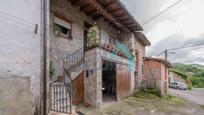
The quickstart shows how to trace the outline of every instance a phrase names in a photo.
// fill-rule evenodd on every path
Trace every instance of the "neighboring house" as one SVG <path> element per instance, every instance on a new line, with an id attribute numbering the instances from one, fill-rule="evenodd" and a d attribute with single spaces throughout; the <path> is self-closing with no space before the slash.
<path id="1" fill-rule="evenodd" d="M 4 103 L 0 105 L 0 114 L 13 115 L 30 115 L 41 110 L 42 114 L 46 114 L 50 111 L 56 111 L 68 113 L 72 112 L 72 104 L 76 105 L 81 103 L 98 108 L 102 106 L 108 99 L 119 100 L 128 96 L 133 93 L 135 89 L 139 89 L 142 79 L 144 73 L 143 68 L 143 58 L 145 54 L 145 47 L 151 44 L 141 32 L 143 30 L 140 25 L 126 9 L 122 3 L 118 0 L 44 0 L 26 1 L 20 0 L 16 3 L 10 0 L 6 0 L 5 4 L 0 5 L 2 10 L 1 15 L 2 16 L 0 25 L 4 28 L 0 30 L 0 51 L 1 55 L 0 60 L 0 90 L 6 93 L 0 93 L 0 101 Z M 94 33 L 94 37 L 90 38 L 90 33 Z M 17 4 L 21 7 L 12 7 Z M 13 102 L 13 106 L 8 105 Z"/>
<path id="2" fill-rule="evenodd" d="M 39 107 L 40 103 L 41 93 L 41 80 L 43 75 L 42 70 L 43 66 L 42 61 L 42 50 L 43 52 L 42 43 L 42 16 L 42 0 L 16 0 L 18 1 L 10 0 L 2 1 L 1 0 L 0 9 L 0 61 L 0 115 L 33 115 L 35 108 Z"/>
<path id="3" fill-rule="evenodd" d="M 169 81 L 170 83 L 179 82 L 185 83 L 186 81 L 187 80 L 183 78 L 186 76 L 181 74 L 181 73 L 174 71 L 170 70 L 169 75 Z"/>
<path id="4" fill-rule="evenodd" d="M 161 96 L 167 95 L 168 91 L 168 76 L 169 68 L 173 67 L 172 66 L 171 63 L 166 60 L 159 58 L 145 57 L 144 60 L 144 81 L 146 86 L 150 88 L 156 88 L 156 89 Z"/>

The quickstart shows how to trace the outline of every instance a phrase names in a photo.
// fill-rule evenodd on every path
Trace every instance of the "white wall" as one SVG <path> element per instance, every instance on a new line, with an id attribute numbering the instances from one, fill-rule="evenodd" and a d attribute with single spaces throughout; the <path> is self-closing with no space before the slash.
<path id="1" fill-rule="evenodd" d="M 0 1 L 0 77 L 7 77 L 11 75 L 30 77 L 31 77 L 31 89 L 32 93 L 36 95 L 36 96 L 39 95 L 40 89 L 40 83 L 41 65 L 40 61 L 41 61 L 41 25 L 41 0 L 3 0 L 5 1 Z M 38 32 L 36 35 L 34 32 L 35 28 L 35 24 L 38 24 Z"/>

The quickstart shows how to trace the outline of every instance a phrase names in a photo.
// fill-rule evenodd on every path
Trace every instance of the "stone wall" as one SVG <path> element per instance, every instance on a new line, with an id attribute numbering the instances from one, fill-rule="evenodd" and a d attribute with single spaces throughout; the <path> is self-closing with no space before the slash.
<path id="1" fill-rule="evenodd" d="M 93 71 L 92 75 L 87 78 L 85 78 L 85 102 L 97 108 L 100 108 L 102 105 L 102 59 L 111 61 L 117 63 L 128 65 L 128 68 L 131 73 L 134 71 L 135 65 L 134 67 L 134 62 L 132 62 L 129 60 L 122 57 L 118 56 L 114 54 L 103 50 L 99 48 L 95 48 L 88 51 L 86 51 L 86 58 L 85 56 L 86 65 L 90 67 L 86 69 L 94 70 Z M 131 74 L 131 78 L 133 78 L 133 74 Z M 132 90 L 131 94 L 133 92 Z"/>
<path id="2" fill-rule="evenodd" d="M 116 28 L 115 28 L 102 18 L 98 19 L 99 20 L 94 20 L 90 17 L 89 17 L 83 12 L 79 10 L 79 7 L 73 6 L 71 4 L 68 0 L 51 0 L 51 8 L 50 25 L 51 29 L 50 34 L 51 38 L 50 45 L 50 52 L 51 50 L 50 56 L 50 60 L 51 60 L 53 64 L 53 67 L 55 70 L 54 80 L 57 76 L 62 76 L 63 74 L 63 66 L 62 59 L 69 54 L 80 48 L 84 46 L 84 23 L 85 21 L 92 25 L 96 22 L 96 23 L 98 27 L 101 31 L 101 38 L 104 39 L 108 39 L 106 38 L 110 36 L 108 35 L 112 35 L 116 37 L 118 32 L 117 32 Z M 54 13 L 56 13 L 62 16 L 63 16 L 69 20 L 72 21 L 72 33 L 73 39 L 66 39 L 62 37 L 58 36 L 55 35 L 53 31 L 54 31 Z M 124 39 L 125 38 L 129 38 L 127 31 L 126 33 L 121 33 Z"/>
<path id="3" fill-rule="evenodd" d="M 84 13 L 80 12 L 78 8 L 77 7 L 73 7 L 70 2 L 67 1 L 69 0 L 51 0 L 51 7 L 50 26 L 51 29 L 50 34 L 51 38 L 50 45 L 50 52 L 51 50 L 50 56 L 51 54 L 50 58 L 53 64 L 53 68 L 55 69 L 54 79 L 58 76 L 63 76 L 63 58 L 67 56 L 69 54 L 82 47 L 83 47 L 84 43 L 84 30 L 83 32 L 84 25 L 84 21 L 86 20 L 90 22 L 91 19 L 87 17 Z M 55 35 L 54 32 L 54 13 L 56 13 L 59 15 L 63 16 L 72 21 L 73 21 L 72 26 L 72 33 L 73 39 L 67 39 L 63 37 Z"/>
<path id="4" fill-rule="evenodd" d="M 145 69 L 143 68 L 144 64 L 143 58 L 145 55 L 145 46 L 138 41 L 140 40 L 137 40 L 136 36 L 134 41 L 136 41 L 134 43 L 136 44 L 134 44 L 136 49 L 137 49 L 138 52 L 136 58 L 136 69 L 138 73 L 137 81 L 138 81 L 136 85 L 137 85 L 136 88 L 139 89 L 141 85 L 142 79 L 143 81 L 144 73 L 142 73 L 142 69 Z"/>
<path id="5" fill-rule="evenodd" d="M 85 77 L 84 79 L 85 87 L 84 96 L 85 94 L 84 101 L 87 106 L 88 105 L 92 106 L 97 107 L 97 65 L 96 67 L 97 63 L 96 58 L 97 58 L 96 51 L 89 51 L 85 53 L 85 61 L 87 68 L 85 69 L 89 71 L 85 71 Z M 86 72 L 90 71 L 89 72 L 89 73 Z M 88 76 L 86 75 L 89 74 Z M 92 70 L 92 74 L 91 72 Z"/>

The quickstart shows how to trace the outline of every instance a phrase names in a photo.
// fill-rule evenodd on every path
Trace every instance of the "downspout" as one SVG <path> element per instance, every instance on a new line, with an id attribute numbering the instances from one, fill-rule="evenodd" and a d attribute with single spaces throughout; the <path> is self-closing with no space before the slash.
<path id="1" fill-rule="evenodd" d="M 47 96 L 48 90 L 48 74 L 49 76 L 48 69 L 48 51 L 47 46 L 48 46 L 49 25 L 49 0 L 42 0 L 43 11 L 42 16 L 42 27 L 43 25 L 42 29 L 43 33 L 42 34 L 42 45 L 43 49 L 42 56 L 43 54 L 42 59 L 43 57 L 42 61 L 43 65 L 42 72 L 42 90 L 43 88 L 42 95 L 42 115 L 47 115 L 48 111 L 48 105 L 47 107 L 48 99 L 48 94 Z"/>

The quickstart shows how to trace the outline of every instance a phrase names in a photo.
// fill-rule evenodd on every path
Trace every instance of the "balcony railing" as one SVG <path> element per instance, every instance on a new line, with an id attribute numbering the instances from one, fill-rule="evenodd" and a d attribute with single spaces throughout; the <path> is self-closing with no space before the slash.
<path id="1" fill-rule="evenodd" d="M 96 47 L 100 47 L 102 49 L 106 51 L 108 51 L 117 55 L 131 60 L 133 59 L 133 55 L 132 55 L 130 50 L 127 46 L 126 44 L 119 42 L 119 41 L 112 38 L 110 38 L 101 40 L 100 41 L 99 45 L 96 45 Z M 87 47 L 84 49 L 88 50 L 94 48 L 94 47 Z M 86 43 L 85 45 L 87 46 Z"/>

